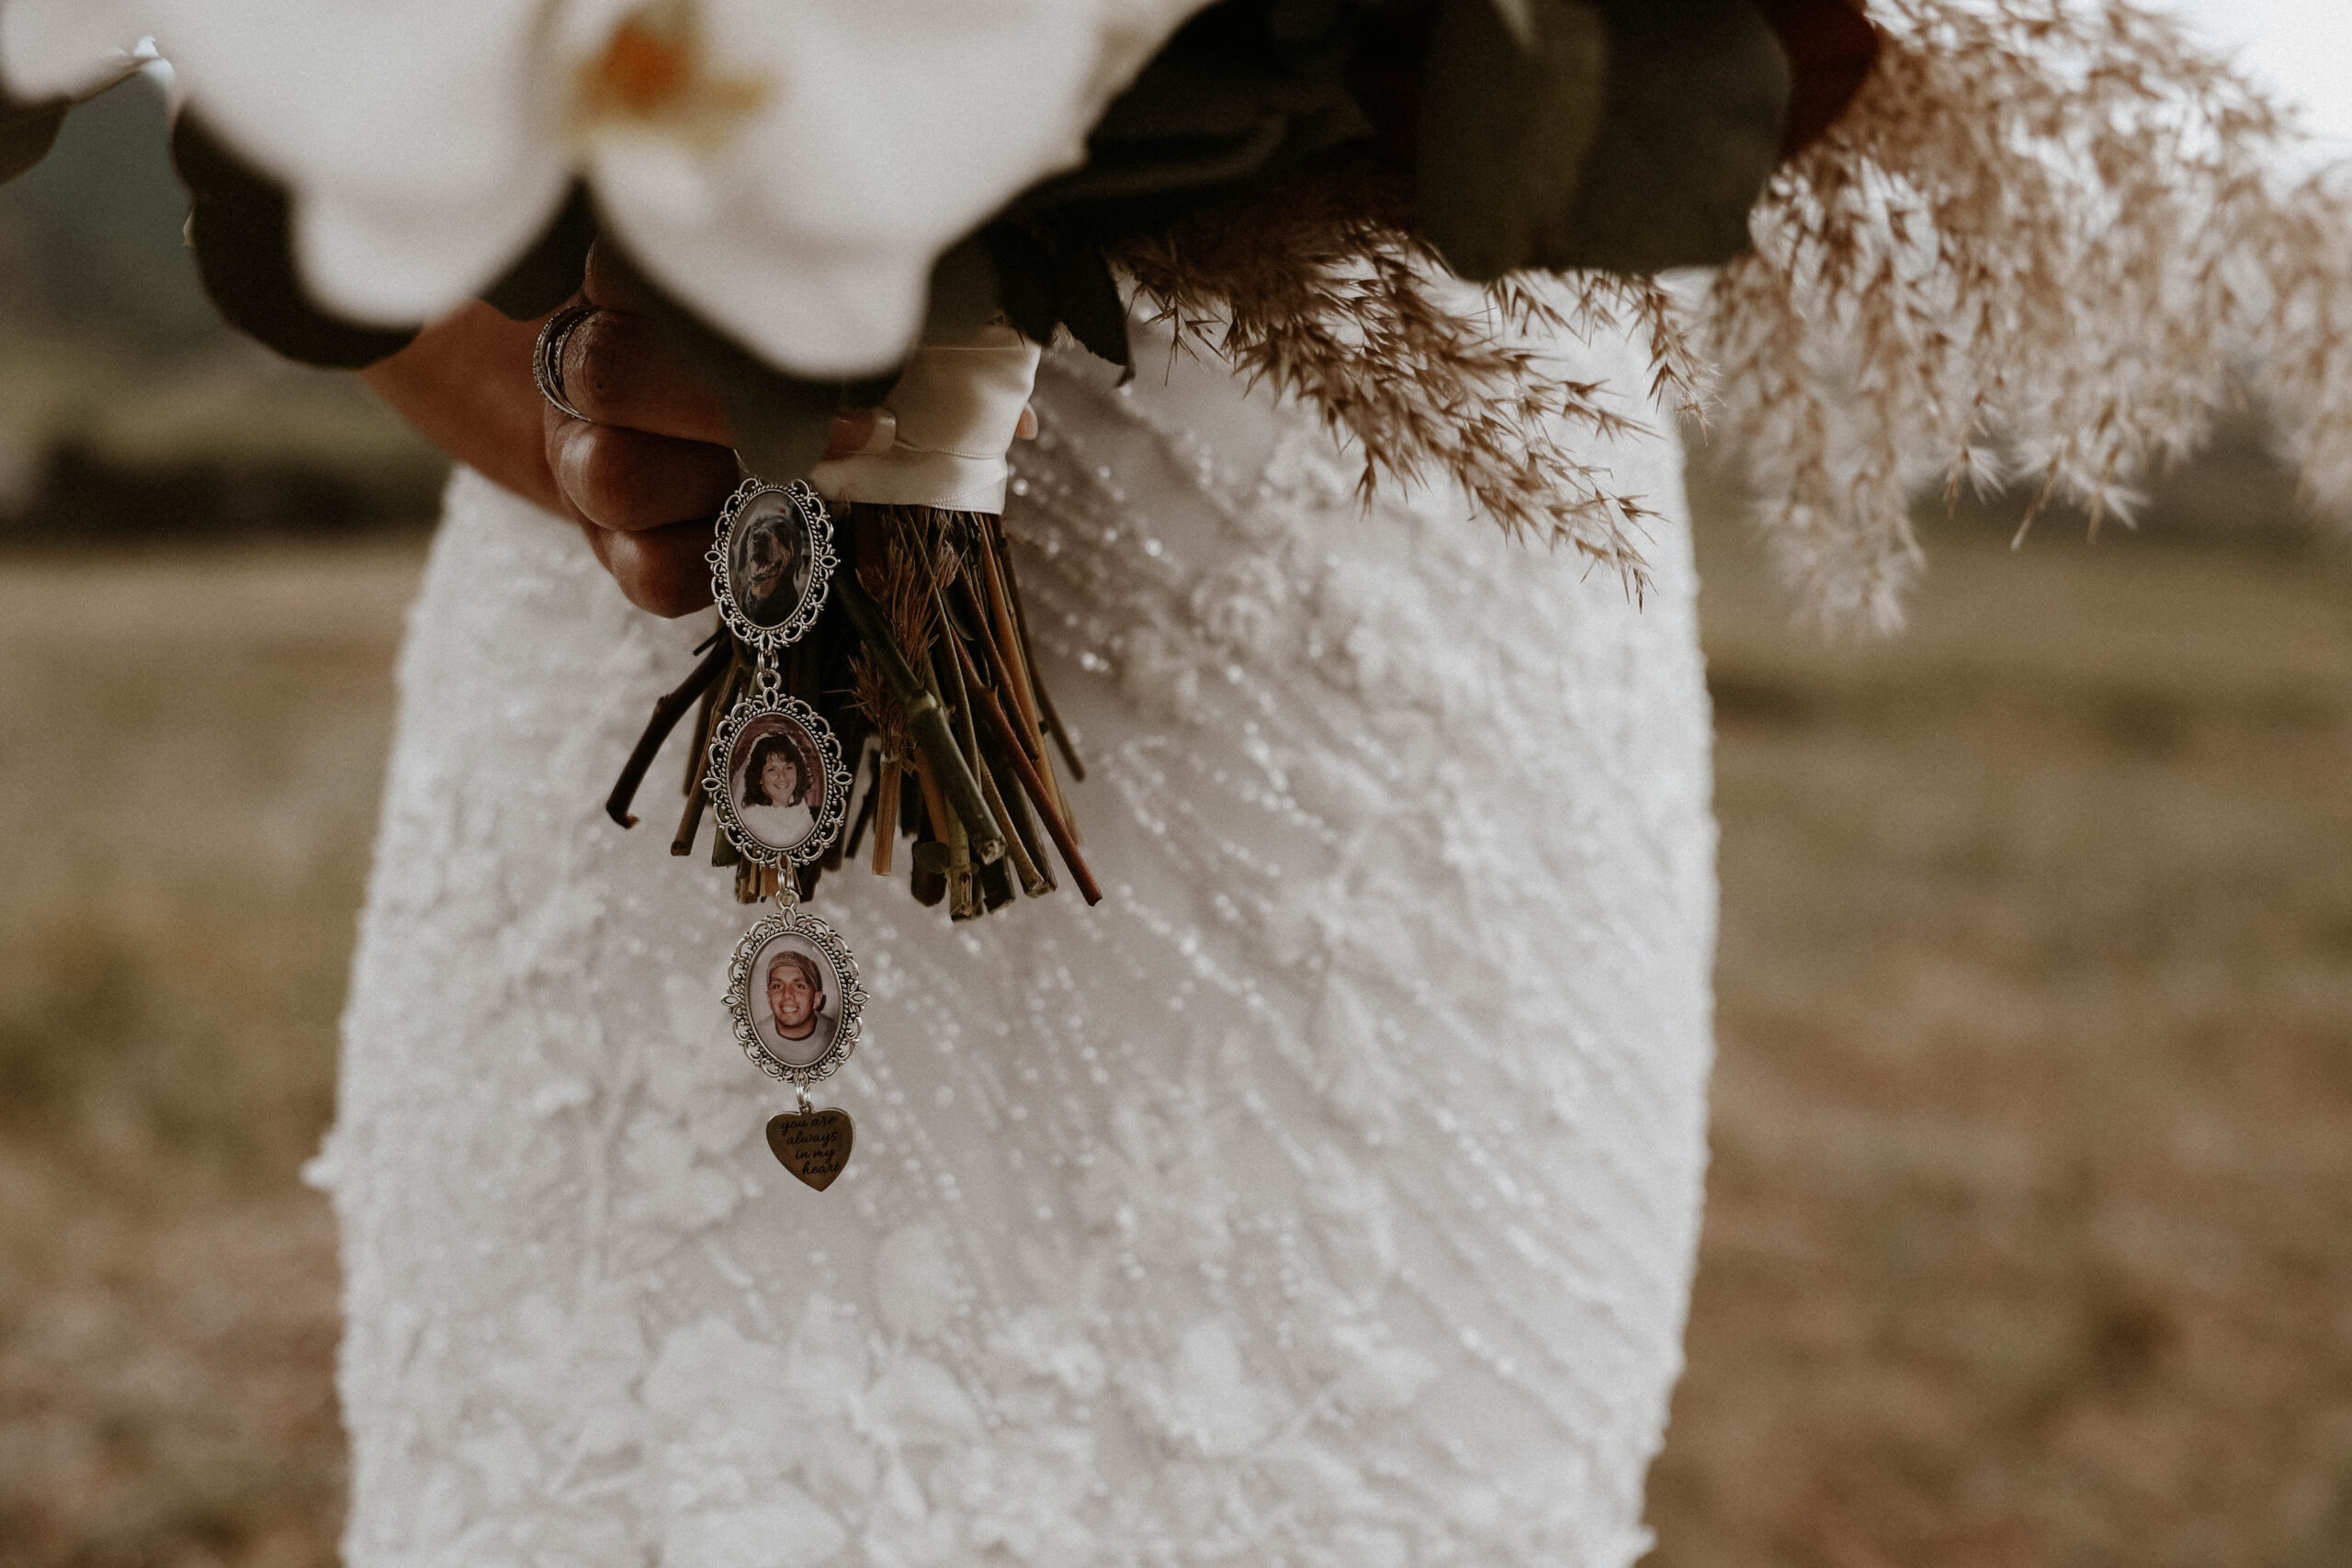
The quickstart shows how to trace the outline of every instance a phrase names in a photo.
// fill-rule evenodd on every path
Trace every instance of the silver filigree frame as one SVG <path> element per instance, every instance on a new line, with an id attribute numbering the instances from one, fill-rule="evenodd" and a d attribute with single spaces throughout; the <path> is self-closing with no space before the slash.
<path id="1" fill-rule="evenodd" d="M 820 857 L 839 835 L 853 782 L 834 733 L 810 705 L 763 681 L 714 728 L 706 758 L 703 784 L 721 829 L 741 857 L 757 864 L 780 867 L 808 865 Z M 814 812 L 811 831 L 789 850 L 772 847 L 752 833 L 740 816 L 730 785 L 733 753 L 742 731 L 758 719 L 777 716 L 799 727 L 815 746 L 824 782 L 822 806 Z"/>
<path id="2" fill-rule="evenodd" d="M 712 571 L 712 592 L 723 620 L 741 644 L 770 655 L 797 640 L 813 626 L 827 599 L 831 578 L 841 563 L 833 546 L 831 516 L 821 498 L 802 479 L 780 486 L 747 478 L 729 500 L 718 516 L 715 540 L 705 558 Z M 761 497 L 770 494 L 782 495 L 803 524 L 808 542 L 808 581 L 791 615 L 775 626 L 758 626 L 742 611 L 730 582 L 735 532 L 745 512 Z"/>
<path id="3" fill-rule="evenodd" d="M 856 961 L 833 926 L 794 905 L 763 918 L 743 934 L 730 962 L 726 999 L 737 1042 L 750 1060 L 770 1077 L 805 1087 L 829 1077 L 854 1054 L 861 1036 L 863 1009 L 868 999 Z M 834 1035 L 826 1055 L 804 1066 L 793 1066 L 777 1059 L 759 1038 L 752 1003 L 752 973 L 760 953 L 775 937 L 787 934 L 801 938 L 820 953 L 831 970 L 839 998 Z"/>

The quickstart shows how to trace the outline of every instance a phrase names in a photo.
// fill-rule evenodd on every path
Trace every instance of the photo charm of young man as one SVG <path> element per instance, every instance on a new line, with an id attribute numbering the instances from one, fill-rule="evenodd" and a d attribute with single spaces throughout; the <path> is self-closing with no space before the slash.
<path id="1" fill-rule="evenodd" d="M 735 521 L 728 571 L 737 608 L 752 626 L 764 628 L 781 626 L 791 618 L 807 593 L 810 574 L 809 530 L 788 492 L 770 490 L 756 496 Z"/>
<path id="2" fill-rule="evenodd" d="M 829 960 L 807 937 L 786 931 L 773 937 L 758 953 L 752 972 L 752 1025 L 760 1044 L 782 1065 L 803 1069 L 822 1061 L 831 1050 L 839 1026 L 842 990 Z"/>
<path id="3" fill-rule="evenodd" d="M 788 853 L 802 845 L 816 829 L 824 805 L 827 783 L 815 741 L 801 725 L 787 716 L 771 714 L 752 720 L 735 739 L 729 762 L 729 787 L 735 814 L 745 830 L 769 849 Z"/>

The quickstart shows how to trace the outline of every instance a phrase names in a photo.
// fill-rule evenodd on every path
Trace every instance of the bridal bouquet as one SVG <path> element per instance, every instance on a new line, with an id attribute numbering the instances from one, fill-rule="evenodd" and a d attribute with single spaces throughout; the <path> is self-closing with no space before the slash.
<path id="1" fill-rule="evenodd" d="M 692 780 L 673 847 L 691 852 L 707 803 L 720 818 L 713 852 L 746 902 L 808 891 L 873 829 L 876 871 L 911 834 L 915 896 L 967 919 L 1069 876 L 1097 897 L 1059 773 L 1084 770 L 1030 659 L 1013 563 L 996 528 L 1003 452 L 1039 346 L 1064 335 L 1123 367 L 1136 303 L 1315 405 L 1363 451 L 1366 484 L 1439 470 L 1498 522 L 1569 542 L 1640 581 L 1639 502 L 1576 460 L 1565 429 L 1627 424 L 1600 389 L 1556 383 L 1518 338 L 1621 299 L 1671 332 L 1657 271 L 1736 256 L 1772 169 L 1832 122 L 1871 65 L 1878 34 L 1848 0 L 1027 0 L 942 9 L 869 0 L 785 7 L 760 0 L 350 5 L 270 0 L 6 0 L 0 42 L 28 159 L 72 101 L 121 72 L 124 39 L 152 38 L 182 96 L 172 149 L 193 201 L 188 234 L 207 288 L 231 321 L 295 358 L 358 367 L 401 350 L 421 324 L 477 296 L 522 321 L 548 315 L 579 289 L 589 243 L 628 273 L 657 328 L 718 390 L 741 463 L 773 488 L 722 521 L 713 583 L 729 625 L 650 724 L 609 804 L 623 825 L 663 738 L 692 713 L 697 750 L 749 743 L 729 716 L 758 694 L 775 694 L 774 790 L 731 761 Z M 879 404 L 893 417 L 883 452 L 819 467 L 837 412 Z M 822 826 L 822 856 L 762 852 L 752 816 Z M 566 314 L 541 339 L 540 387 L 560 409 Z M 955 420 L 992 406 L 1006 414 L 984 438 Z M 806 604 L 770 604 L 785 560 Z M 1530 281 L 1574 271 L 1586 281 L 1558 299 Z M 827 606 L 827 566 L 835 543 L 850 567 Z M 813 478 L 835 513 L 782 487 Z"/>
<path id="2" fill-rule="evenodd" d="M 1130 306 L 1169 314 L 1190 338 L 1314 405 L 1362 456 L 1366 480 L 1450 479 L 1478 513 L 1582 549 L 1640 584 L 1639 502 L 1576 464 L 1555 433 L 1631 418 L 1603 389 L 1547 382 L 1512 329 L 1628 316 L 1649 327 L 1658 360 L 1650 393 L 1707 412 L 1816 604 L 1888 621 L 1913 558 L 1905 501 L 1923 482 L 2030 476 L 2097 512 L 2128 505 L 2134 474 L 2195 442 L 2233 363 L 2261 363 L 2321 491 L 2335 493 L 2349 400 L 2326 317 L 2345 223 L 2331 183 L 2280 187 L 2274 156 L 2290 131 L 2245 84 L 2152 12 L 2064 0 L 1008 0 L 944 8 L 890 0 L 0 0 L 0 176 L 37 160 L 72 101 L 119 76 L 143 39 L 172 62 L 185 104 L 174 138 L 204 281 L 230 320 L 295 358 L 354 367 L 395 351 L 418 324 L 474 296 L 530 318 L 569 296 L 593 236 L 636 269 L 670 337 L 718 385 L 746 463 L 779 481 L 808 471 L 837 407 L 874 401 L 914 344 L 1003 317 L 1041 344 L 1060 332 L 1122 363 Z M 1657 285 L 1665 269 L 1725 263 L 1696 298 Z"/>
<path id="3" fill-rule="evenodd" d="M 1040 344 L 1061 332 L 1124 365 L 1128 294 L 1195 313 L 1209 302 L 1286 326 L 1363 324 L 1278 376 L 1320 400 L 1383 472 L 1438 462 L 1505 523 L 1543 525 L 1631 568 L 1635 558 L 1540 425 L 1551 404 L 1589 416 L 1591 399 L 1529 382 L 1487 317 L 1539 308 L 1520 278 L 1593 266 L 1640 276 L 1746 251 L 1750 210 L 1778 161 L 1819 136 L 1869 69 L 1876 34 L 1841 0 L 1023 0 L 951 8 L 846 0 L 789 7 L 752 0 L 479 0 L 362 6 L 302 0 L 9 0 L 0 10 L 0 59 L 28 137 L 117 71 L 124 44 L 153 38 L 184 95 L 174 152 L 194 202 L 190 234 L 207 286 L 229 319 L 295 358 L 356 367 L 396 350 L 417 325 L 475 296 L 527 319 L 570 296 L 592 236 L 629 262 L 673 339 L 718 383 L 747 464 L 778 481 L 811 468 L 837 406 L 874 400 L 920 337 L 962 333 L 1001 315 Z M 1328 361 L 1395 355 L 1439 374 L 1394 407 L 1349 401 L 1374 383 Z M 1495 289 L 1444 302 L 1429 285 L 1447 271 Z"/>
<path id="4" fill-rule="evenodd" d="M 2323 498 L 2351 491 L 2352 383 L 2332 321 L 2352 222 L 2327 176 L 2286 188 L 2274 173 L 2290 130 L 2249 86 L 2150 12 L 2054 1 L 1813 0 L 1010 0 L 942 8 L 898 0 L 0 0 L 0 176 L 37 161 L 72 104 L 160 51 L 175 73 L 175 159 L 192 197 L 188 234 L 207 288 L 229 320 L 293 358 L 353 367 L 397 352 L 424 322 L 477 296 L 526 321 L 573 296 L 591 242 L 628 270 L 665 339 L 717 388 L 745 468 L 779 485 L 814 471 L 836 412 L 885 401 L 921 344 L 967 344 L 994 322 L 1039 345 L 1063 335 L 1125 367 L 1131 310 L 1159 313 L 1189 343 L 1308 403 L 1360 456 L 1363 486 L 1438 479 L 1505 528 L 1573 547 L 1642 589 L 1641 500 L 1577 458 L 1575 435 L 1630 425 L 1645 401 L 1701 413 L 1746 479 L 1807 601 L 1836 618 L 1893 623 L 1917 558 L 1907 504 L 1924 486 L 2030 480 L 2041 495 L 2128 515 L 2135 476 L 2195 445 L 2239 366 L 2257 366 Z M 1561 381 L 1532 345 L 1544 335 L 1630 318 L 1654 345 L 1652 385 L 1621 389 Z M 983 843 L 1001 840 L 952 764 L 953 694 L 942 725 L 903 723 L 872 660 L 818 677 L 863 684 L 865 717 L 902 756 L 925 748 Z M 925 647 L 954 610 L 912 606 L 914 553 L 868 580 Z M 974 613 L 1017 625 L 1007 559 Z M 1043 690 L 1023 687 L 1015 716 L 1061 742 Z M 1713 265 L 1713 284 L 1669 287 L 1662 273 Z M 928 491 L 850 498 L 937 502 Z"/>
<path id="5" fill-rule="evenodd" d="M 967 919 L 1069 880 L 1099 898 L 1064 780 L 1084 769 L 1036 669 L 1001 513 L 1005 462 L 1041 349 L 1061 336 L 1123 367 L 1136 310 L 1312 408 L 1361 458 L 1363 487 L 1437 479 L 1501 526 L 1577 549 L 1641 591 L 1643 504 L 1577 453 L 1654 404 L 1701 414 L 1723 434 L 1808 597 L 1835 616 L 1892 622 L 1917 557 L 1906 505 L 1922 486 L 2018 479 L 2101 514 L 2129 511 L 2136 474 L 2194 446 L 2241 365 L 2260 369 L 2321 494 L 2352 491 L 2352 368 L 2334 323 L 2352 279 L 2352 210 L 2326 175 L 2290 187 L 2276 173 L 2290 130 L 2248 85 L 2149 12 L 2052 0 L 0 0 L 0 175 L 37 161 L 73 104 L 156 51 L 175 73 L 175 160 L 192 198 L 188 234 L 207 289 L 230 321 L 294 358 L 356 367 L 401 351 L 424 323 L 474 298 L 543 328 L 536 374 L 556 409 L 589 247 L 625 276 L 657 331 L 716 389 L 748 479 L 717 522 L 709 559 L 721 625 L 649 726 L 607 807 L 623 825 L 662 739 L 692 715 L 695 739 L 673 852 L 693 852 L 705 815 L 739 899 L 779 905 L 744 937 L 729 976 L 738 1041 L 763 1070 L 800 1087 L 800 1111 L 770 1123 L 778 1159 L 820 1188 L 848 1156 L 849 1119 L 806 1096 L 855 1048 L 864 994 L 845 943 L 798 904 L 871 833 L 878 873 L 910 837 L 913 895 Z M 1558 334 L 1630 320 L 1650 337 L 1652 384 L 1623 389 L 1560 380 L 1542 351 Z M 873 445 L 823 463 L 837 412 L 879 407 Z"/>

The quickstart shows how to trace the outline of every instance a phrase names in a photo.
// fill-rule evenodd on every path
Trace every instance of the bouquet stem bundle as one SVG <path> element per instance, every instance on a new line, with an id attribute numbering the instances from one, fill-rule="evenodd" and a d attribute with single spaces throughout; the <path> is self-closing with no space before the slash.
<path id="1" fill-rule="evenodd" d="M 892 874 L 900 837 L 910 840 L 910 890 L 925 907 L 945 903 L 955 919 L 975 919 L 1022 897 L 1041 897 L 1057 887 L 1057 862 L 1091 905 L 1101 899 L 1055 759 L 1077 780 L 1085 776 L 1078 750 L 1039 676 L 1001 521 L 990 514 L 923 506 L 856 504 L 836 514 L 847 563 L 811 633 L 786 651 L 779 670 L 785 692 L 811 705 L 840 739 L 852 768 L 849 832 L 798 874 L 798 896 L 811 897 L 823 874 L 854 860 L 870 830 L 873 872 Z M 723 626 L 700 650 L 704 658 L 687 680 L 660 701 L 606 807 L 624 827 L 635 792 L 662 743 L 691 710 L 696 714 L 685 779 L 686 799 L 671 851 L 692 854 L 706 811 L 704 753 L 714 728 L 754 682 L 754 659 Z M 724 834 L 714 834 L 713 864 L 734 867 L 737 899 L 753 904 L 775 896 L 782 872 L 741 859 Z"/>

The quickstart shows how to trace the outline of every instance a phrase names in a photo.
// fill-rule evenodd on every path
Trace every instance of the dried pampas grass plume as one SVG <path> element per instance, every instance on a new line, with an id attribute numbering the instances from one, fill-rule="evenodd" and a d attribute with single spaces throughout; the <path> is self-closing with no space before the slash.
<path id="1" fill-rule="evenodd" d="M 2214 410 L 2243 391 L 2233 372 L 2277 358 L 2290 299 L 2325 313 L 2315 272 L 2343 248 L 2305 231 L 2336 221 L 2311 206 L 2312 190 L 2278 188 L 2290 129 L 2244 77 L 2188 40 L 2172 19 L 2129 5 L 2035 0 L 1876 0 L 1871 12 L 1887 34 L 1877 70 L 1828 136 L 1780 170 L 1752 220 L 1756 252 L 1721 270 L 1697 310 L 1694 332 L 1712 375 L 1713 419 L 1805 601 L 1829 619 L 1893 627 L 1919 558 L 1906 504 L 1923 482 L 2030 485 L 2036 509 L 2055 497 L 2127 521 L 2138 481 L 2203 441 Z M 2301 379 L 2314 389 L 2347 379 L 2313 367 Z"/>
<path id="2" fill-rule="evenodd" d="M 2352 172 L 2337 166 L 2307 176 L 2285 199 L 2256 214 L 2241 245 L 2243 268 L 2250 275 L 2247 292 L 2256 310 L 2250 359 L 2254 390 L 2262 398 L 2299 471 L 2305 498 L 2319 511 L 2340 520 L 2352 514 Z"/>
<path id="3" fill-rule="evenodd" d="M 1573 547 L 1620 574 L 1636 594 L 1646 585 L 1640 527 L 1650 513 L 1639 497 L 1614 490 L 1607 469 L 1578 456 L 1578 436 L 1612 436 L 1636 428 L 1612 388 L 1560 380 L 1543 352 L 1545 342 L 1624 321 L 1649 327 L 1658 349 L 1653 389 L 1677 404 L 1689 402 L 1696 380 L 1668 294 L 1652 279 L 1585 275 L 1573 278 L 1513 280 L 1482 291 L 1451 279 L 1430 247 L 1408 228 L 1395 176 L 1363 166 L 1326 173 L 1111 248 L 1140 306 L 1173 327 L 1179 346 L 1213 354 L 1310 407 L 1363 460 L 1358 491 L 1367 499 L 1383 483 L 1453 482 L 1475 509 L 1512 533 Z"/>
<path id="4" fill-rule="evenodd" d="M 1642 587 L 1641 502 L 1577 454 L 1576 436 L 1625 429 L 1613 389 L 1546 378 L 1542 336 L 1621 323 L 1647 331 L 1655 367 L 1647 395 L 1670 409 L 1706 397 L 1712 445 L 1737 469 L 1805 603 L 1828 622 L 1893 627 L 1920 559 L 1909 504 L 1922 490 L 2028 483 L 2039 507 L 2055 498 L 2127 522 L 2141 481 L 2204 440 L 2214 411 L 2256 387 L 2282 416 L 2315 500 L 2352 507 L 2352 202 L 2332 175 L 2285 183 L 2293 128 L 2233 69 L 2188 40 L 2173 19 L 2132 5 L 2048 0 L 1871 0 L 1886 41 L 1870 81 L 1828 134 L 1778 171 L 1751 220 L 1756 250 L 1679 297 L 1655 280 L 1590 275 L 1503 284 L 1480 295 L 1449 280 L 1410 225 L 1407 197 L 1373 170 L 1327 175 L 1113 249 L 1144 307 L 1174 322 L 1183 340 L 1302 400 L 1363 454 L 1363 484 L 1445 478 L 1505 529 L 1570 544 Z"/>

